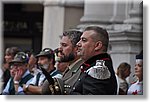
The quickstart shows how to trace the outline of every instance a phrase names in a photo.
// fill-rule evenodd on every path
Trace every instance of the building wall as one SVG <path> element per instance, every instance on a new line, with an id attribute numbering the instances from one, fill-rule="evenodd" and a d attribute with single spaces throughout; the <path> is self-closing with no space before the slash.
<path id="1" fill-rule="evenodd" d="M 65 11 L 64 24 L 64 31 L 69 29 L 73 29 L 77 27 L 80 23 L 80 20 L 83 15 L 84 11 L 84 8 L 82 7 L 65 7 Z"/>

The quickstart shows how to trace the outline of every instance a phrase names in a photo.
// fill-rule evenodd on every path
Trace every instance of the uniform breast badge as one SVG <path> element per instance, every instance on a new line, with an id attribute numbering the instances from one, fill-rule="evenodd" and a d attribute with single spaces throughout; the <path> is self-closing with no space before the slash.
<path id="1" fill-rule="evenodd" d="M 105 64 L 105 61 L 103 60 L 98 60 L 97 59 L 96 64 L 97 65 L 93 66 L 86 71 L 88 75 L 89 75 L 94 78 L 103 80 L 106 79 L 110 78 L 111 74 L 108 68 Z"/>

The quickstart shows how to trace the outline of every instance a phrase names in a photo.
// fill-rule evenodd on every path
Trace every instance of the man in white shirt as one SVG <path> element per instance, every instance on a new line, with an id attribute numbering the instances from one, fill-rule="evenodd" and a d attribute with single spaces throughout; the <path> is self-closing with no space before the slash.
<path id="1" fill-rule="evenodd" d="M 9 95 L 22 94 L 20 95 L 25 94 L 23 90 L 23 84 L 26 84 L 27 85 L 32 81 L 33 75 L 31 75 L 27 67 L 28 59 L 25 53 L 23 52 L 18 52 L 15 56 L 13 60 L 9 63 L 10 65 L 11 71 L 12 69 L 12 76 L 9 80 L 5 88 L 2 93 L 4 95 Z"/>
<path id="2" fill-rule="evenodd" d="M 55 58 L 53 50 L 49 48 L 46 48 L 44 49 L 37 55 L 36 56 L 38 60 L 38 66 L 43 68 L 53 77 L 60 78 L 62 77 L 61 73 L 57 70 L 56 69 L 54 66 L 55 64 Z M 46 80 L 45 76 L 42 72 L 42 71 L 40 72 L 36 75 L 34 77 L 32 81 L 29 85 L 24 85 L 24 90 L 26 93 L 27 94 L 41 94 L 41 87 L 45 80 Z"/>

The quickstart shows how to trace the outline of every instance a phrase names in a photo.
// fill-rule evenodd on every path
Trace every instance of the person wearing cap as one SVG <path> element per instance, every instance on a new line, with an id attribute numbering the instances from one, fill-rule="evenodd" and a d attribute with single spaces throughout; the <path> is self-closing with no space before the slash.
<path id="1" fill-rule="evenodd" d="M 139 55 L 136 55 L 135 71 L 135 75 L 138 79 L 135 83 L 130 86 L 128 90 L 128 95 L 143 95 L 143 51 L 141 51 Z"/>
<path id="2" fill-rule="evenodd" d="M 90 26 L 86 28 L 85 29 L 81 37 L 79 42 L 77 43 L 78 49 L 78 53 L 85 62 L 81 65 L 82 72 L 80 75 L 80 76 L 73 87 L 70 94 L 77 95 L 116 95 L 117 93 L 117 82 L 114 70 L 112 64 L 112 60 L 110 56 L 107 52 L 108 45 L 109 41 L 109 37 L 107 31 L 104 29 L 98 26 Z"/>
<path id="3" fill-rule="evenodd" d="M 11 75 L 12 73 L 11 77 L 12 76 L 9 80 L 5 88 L 2 93 L 4 95 L 13 95 L 18 94 L 16 95 L 20 94 L 23 95 L 21 94 L 25 94 L 23 90 L 23 84 L 29 84 L 31 81 L 33 77 L 33 75 L 31 75 L 27 67 L 28 59 L 25 53 L 23 52 L 18 52 L 15 56 L 13 60 L 9 63 L 10 65 L 11 71 L 12 69 Z"/>
<path id="4" fill-rule="evenodd" d="M 65 31 L 61 37 L 59 50 L 60 52 L 60 62 L 64 62 L 69 64 L 67 68 L 63 73 L 63 75 L 62 80 L 57 81 L 56 83 L 57 83 L 60 85 L 58 86 L 61 92 L 61 94 L 69 94 L 74 84 L 77 80 L 81 73 L 80 66 L 83 62 L 80 58 L 81 57 L 77 55 L 77 51 L 78 47 L 76 45 L 78 41 L 79 41 L 82 34 L 82 32 L 75 30 L 68 30 L 70 31 Z M 52 93 L 52 88 L 49 88 L 50 84 L 49 85 L 48 81 L 45 81 L 42 87 L 42 94 L 55 94 L 57 93 Z M 54 88 L 53 90 L 55 90 Z"/>
<path id="5" fill-rule="evenodd" d="M 62 77 L 61 73 L 57 70 L 56 69 L 54 66 L 55 64 L 55 58 L 53 50 L 49 48 L 47 48 L 43 49 L 38 55 L 36 55 L 37 60 L 38 58 L 38 67 L 40 67 L 44 68 L 47 72 L 48 73 L 53 77 L 61 78 Z M 32 81 L 29 85 L 23 85 L 24 90 L 26 93 L 27 94 L 41 94 L 41 87 L 44 82 L 46 79 L 45 75 L 41 72 L 43 71 L 39 72 L 39 73 L 35 75 Z"/>

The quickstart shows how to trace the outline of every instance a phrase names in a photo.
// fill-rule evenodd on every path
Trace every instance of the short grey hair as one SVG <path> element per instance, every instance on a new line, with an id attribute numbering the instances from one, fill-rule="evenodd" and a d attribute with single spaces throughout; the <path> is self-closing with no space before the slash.
<path id="1" fill-rule="evenodd" d="M 108 33 L 106 30 L 106 29 L 103 28 L 98 26 L 90 26 L 86 28 L 85 28 L 84 32 L 85 31 L 93 30 L 96 34 L 96 36 L 93 36 L 93 40 L 97 40 L 96 41 L 100 40 L 105 47 L 104 51 L 107 51 L 108 46 L 109 42 L 109 38 Z"/>
<path id="2" fill-rule="evenodd" d="M 81 31 L 73 30 L 68 30 L 70 31 L 65 31 L 61 37 L 60 35 L 61 39 L 63 36 L 68 36 L 68 37 L 71 41 L 72 45 L 75 47 L 78 42 L 80 41 L 80 36 L 81 38 L 82 32 Z"/>

